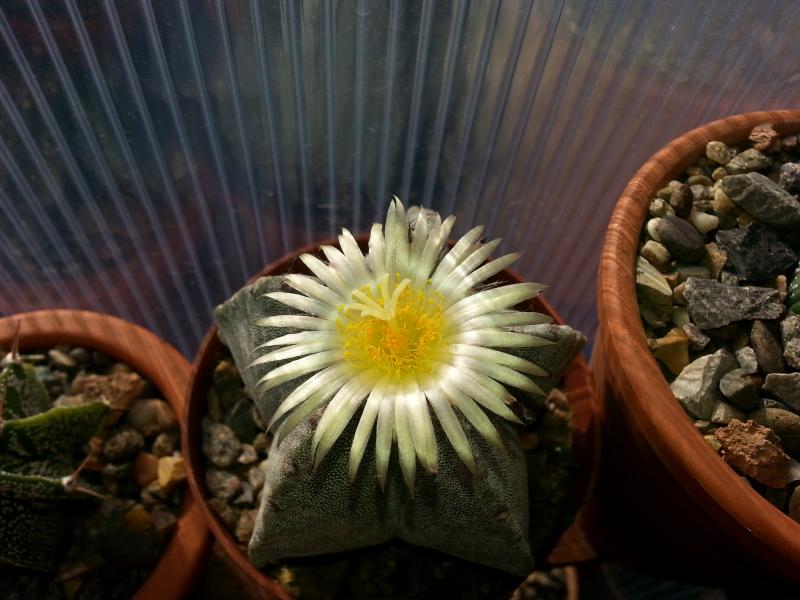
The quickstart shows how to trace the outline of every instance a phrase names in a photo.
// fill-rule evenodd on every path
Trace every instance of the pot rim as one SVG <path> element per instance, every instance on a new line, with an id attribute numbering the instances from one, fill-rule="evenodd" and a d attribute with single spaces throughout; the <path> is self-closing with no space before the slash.
<path id="1" fill-rule="evenodd" d="M 128 364 L 157 387 L 165 400 L 170 404 L 180 422 L 184 417 L 185 390 L 189 379 L 190 367 L 187 361 L 177 350 L 148 330 L 117 317 L 90 311 L 66 309 L 55 309 L 18 313 L 0 319 L 0 345 L 8 347 L 13 339 L 16 323 L 20 321 L 20 347 L 25 348 L 49 348 L 62 344 L 76 345 L 102 351 L 112 357 Z M 210 540 L 199 504 L 188 485 L 181 507 L 176 530 L 155 567 L 135 594 L 134 598 L 182 598 L 189 592 L 199 570 Z"/>
<path id="2" fill-rule="evenodd" d="M 204 415 L 205 402 L 203 398 L 210 382 L 210 369 L 222 345 L 217 336 L 218 327 L 213 323 L 205 336 L 192 363 L 192 370 L 185 403 L 185 414 L 181 421 L 182 447 L 186 448 L 187 473 L 192 492 L 199 501 L 208 526 L 216 540 L 235 564 L 253 581 L 281 600 L 293 600 L 291 596 L 276 582 L 250 563 L 218 516 L 208 504 L 208 491 L 201 477 L 205 469 L 205 460 L 200 449 L 200 423 Z M 563 375 L 573 414 L 573 430 L 578 463 L 582 466 L 574 484 L 579 507 L 584 505 L 593 486 L 600 449 L 600 428 L 602 407 L 585 359 L 580 353 Z M 284 274 L 292 271 L 301 254 L 318 252 L 322 245 L 337 245 L 337 240 L 327 240 L 307 245 L 272 262 L 247 281 L 246 286 L 264 276 Z M 564 324 L 563 319 L 540 294 L 532 302 L 536 310 L 550 315 L 556 324 Z M 506 269 L 496 276 L 518 281 L 524 280 L 513 271 Z M 355 235 L 359 244 L 366 243 L 368 235 Z M 561 555 L 570 550 L 569 544 L 561 550 Z M 577 543 L 586 542 L 581 533 Z M 581 514 L 575 520 L 580 521 Z"/>
<path id="3" fill-rule="evenodd" d="M 741 530 L 744 543 L 758 544 L 779 563 L 782 571 L 796 579 L 800 566 L 800 525 L 770 503 L 743 481 L 727 463 L 699 436 L 672 393 L 648 347 L 638 308 L 635 286 L 635 263 L 641 229 L 646 219 L 650 201 L 660 187 L 680 174 L 702 154 L 708 141 L 719 140 L 728 143 L 742 142 L 754 126 L 770 122 L 781 135 L 800 131 L 800 110 L 776 110 L 740 114 L 708 123 L 677 137 L 650 158 L 630 180 L 619 199 L 612 214 L 602 252 L 597 283 L 597 304 L 600 325 L 596 343 L 605 347 L 603 367 L 615 383 L 626 388 L 627 414 L 637 435 L 645 437 L 656 454 L 699 506 L 706 508 L 709 519 L 732 531 Z M 626 365 L 641 365 L 638 369 L 625 370 Z"/>

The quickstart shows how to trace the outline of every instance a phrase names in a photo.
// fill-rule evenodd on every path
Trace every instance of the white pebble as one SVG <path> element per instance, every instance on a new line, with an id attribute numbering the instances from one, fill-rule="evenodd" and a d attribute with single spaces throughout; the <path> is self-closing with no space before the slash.
<path id="1" fill-rule="evenodd" d="M 688 220 L 700 233 L 705 234 L 715 229 L 719 226 L 719 219 L 717 216 L 698 211 L 692 211 L 688 219 Z"/>
<path id="2" fill-rule="evenodd" d="M 647 233 L 654 241 L 660 242 L 660 233 L 659 233 L 662 221 L 661 218 L 654 218 L 649 220 L 646 226 Z"/>

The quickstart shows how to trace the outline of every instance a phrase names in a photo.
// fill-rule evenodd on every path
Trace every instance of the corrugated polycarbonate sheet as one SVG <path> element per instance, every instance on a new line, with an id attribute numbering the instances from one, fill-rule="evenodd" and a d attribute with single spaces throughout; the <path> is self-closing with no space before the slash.
<path id="1" fill-rule="evenodd" d="M 484 222 L 489 236 L 503 237 L 502 250 L 523 250 L 518 270 L 531 279 L 551 284 L 546 294 L 570 323 L 591 335 L 596 325 L 594 294 L 596 267 L 608 217 L 625 183 L 646 158 L 674 136 L 701 123 L 738 112 L 798 105 L 800 3 L 659 0 L 569 1 L 255 1 L 8 1 L 0 5 L 0 274 L 2 313 L 59 306 L 88 308 L 116 314 L 149 327 L 192 356 L 214 307 L 268 262 L 305 243 L 333 236 L 342 225 L 361 232 L 382 215 L 392 194 L 458 216 L 457 233 Z"/>

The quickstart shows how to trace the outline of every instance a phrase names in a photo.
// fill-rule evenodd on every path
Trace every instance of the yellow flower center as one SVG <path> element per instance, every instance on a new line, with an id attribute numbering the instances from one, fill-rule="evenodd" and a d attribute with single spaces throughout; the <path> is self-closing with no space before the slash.
<path id="1" fill-rule="evenodd" d="M 388 275 L 384 276 L 380 283 L 374 286 L 365 286 L 353 292 L 353 302 L 339 307 L 337 330 L 343 340 L 344 358 L 353 365 L 396 378 L 423 372 L 429 373 L 434 360 L 442 350 L 443 312 L 443 298 L 440 294 L 412 288 L 409 279 L 402 279 L 397 273 L 395 285 L 390 284 Z"/>

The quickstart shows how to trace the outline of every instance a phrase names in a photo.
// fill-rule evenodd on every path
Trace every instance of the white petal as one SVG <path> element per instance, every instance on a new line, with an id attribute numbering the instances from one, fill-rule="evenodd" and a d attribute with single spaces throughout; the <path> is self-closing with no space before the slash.
<path id="1" fill-rule="evenodd" d="M 403 274 L 407 272 L 409 261 L 409 243 L 408 239 L 409 227 L 402 202 L 396 196 L 390 204 L 385 225 L 386 255 L 386 271 L 391 275 L 397 272 Z"/>
<path id="2" fill-rule="evenodd" d="M 536 296 L 546 286 L 536 283 L 518 283 L 485 290 L 469 296 L 460 300 L 445 310 L 444 315 L 450 322 L 457 323 L 481 315 L 512 307 Z"/>
<path id="3" fill-rule="evenodd" d="M 459 421 L 450 403 L 445 396 L 443 391 L 431 380 L 425 382 L 424 394 L 435 412 L 438 420 L 447 437 L 457 454 L 471 472 L 475 475 L 476 469 L 474 457 L 467 438 Z"/>
<path id="4" fill-rule="evenodd" d="M 324 340 L 320 341 L 285 347 L 263 355 L 257 358 L 250 363 L 247 368 L 266 363 L 286 360 L 303 356 L 334 348 L 340 347 L 340 343 L 335 340 Z"/>
<path id="5" fill-rule="evenodd" d="M 348 475 L 352 482 L 355 478 L 364 454 L 380 409 L 381 404 L 384 399 L 384 394 L 386 389 L 385 384 L 378 383 L 372 389 L 363 409 L 353 440 L 351 448 L 348 466 Z M 393 401 L 389 398 L 388 403 Z"/>
<path id="6" fill-rule="evenodd" d="M 465 357 L 458 357 L 458 362 L 464 366 L 484 374 L 500 382 L 519 389 L 542 395 L 544 394 L 540 387 L 533 382 L 530 378 L 514 370 L 504 366 L 496 364 L 488 364 L 484 361 Z"/>
<path id="7" fill-rule="evenodd" d="M 451 273 L 454 268 L 463 261 L 466 256 L 467 256 L 477 248 L 475 244 L 480 237 L 483 231 L 483 226 L 479 226 L 472 229 L 462 236 L 450 250 L 442 259 L 434 272 L 432 279 L 434 285 L 437 286 L 442 279 Z"/>
<path id="8" fill-rule="evenodd" d="M 409 402 L 409 398 L 407 394 L 397 391 L 395 401 L 394 427 L 397 439 L 400 467 L 406 484 L 413 496 L 416 465 L 416 452 L 408 421 Z"/>
<path id="9" fill-rule="evenodd" d="M 328 245 L 322 245 L 320 248 L 334 270 L 338 273 L 345 283 L 351 289 L 356 289 L 362 285 L 362 280 L 358 276 L 343 253 L 338 249 Z"/>
<path id="10" fill-rule="evenodd" d="M 456 355 L 464 356 L 487 362 L 487 363 L 507 366 L 517 371 L 543 377 L 549 376 L 546 371 L 534 363 L 523 358 L 500 351 L 484 347 L 465 344 L 451 344 L 449 348 L 452 353 Z"/>
<path id="11" fill-rule="evenodd" d="M 336 392 L 344 381 L 350 377 L 352 373 L 351 368 L 346 364 L 340 363 L 331 366 L 313 375 L 294 389 L 281 403 L 273 416 L 268 426 L 269 430 L 284 415 L 294 409 L 313 395 L 321 391 L 330 390 L 329 396 Z"/>
<path id="12" fill-rule="evenodd" d="M 470 273 L 481 265 L 491 254 L 499 244 L 501 240 L 496 239 L 482 246 L 468 256 L 447 275 L 439 280 L 438 285 L 434 284 L 435 288 L 443 294 L 446 299 L 450 299 L 452 293 L 467 277 Z"/>
<path id="13" fill-rule="evenodd" d="M 335 308 L 344 301 L 349 300 L 349 295 L 340 295 L 324 285 L 317 279 L 306 275 L 298 274 L 290 274 L 285 276 L 288 285 L 300 292 Z"/>
<path id="14" fill-rule="evenodd" d="M 511 253 L 493 260 L 474 271 L 464 278 L 453 291 L 454 295 L 464 294 L 487 279 L 495 275 L 515 262 L 521 255 L 518 253 Z"/>
<path id="15" fill-rule="evenodd" d="M 505 448 L 497 430 L 486 414 L 473 399 L 447 381 L 440 381 L 439 386 L 450 400 L 462 413 L 465 417 L 484 439 L 488 441 L 500 451 L 505 452 Z"/>
<path id="16" fill-rule="evenodd" d="M 275 316 L 267 317 L 256 320 L 255 324 L 264 327 L 290 328 L 308 330 L 331 330 L 335 329 L 335 322 L 329 319 L 324 319 L 301 315 L 277 315 Z"/>
<path id="17" fill-rule="evenodd" d="M 385 262 L 386 258 L 385 247 L 385 242 L 382 225 L 377 223 L 372 225 L 368 245 L 368 254 L 366 258 L 368 264 L 376 277 L 380 277 L 387 272 Z"/>
<path id="18" fill-rule="evenodd" d="M 333 331 L 304 331 L 302 332 L 289 334 L 274 338 L 263 344 L 257 346 L 254 350 L 261 349 L 265 347 L 300 344 L 325 340 L 333 340 L 340 339 L 338 333 Z"/>
<path id="19" fill-rule="evenodd" d="M 328 318 L 335 309 L 331 306 L 304 295 L 282 292 L 272 292 L 263 295 L 281 303 L 312 315 Z"/>
<path id="20" fill-rule="evenodd" d="M 416 267 L 416 278 L 415 285 L 420 286 L 428 279 L 443 248 L 447 241 L 455 222 L 455 216 L 449 216 L 442 224 L 438 231 L 434 231 L 429 237 L 427 241 L 421 257 Z"/>
<path id="21" fill-rule="evenodd" d="M 357 242 L 351 233 L 347 229 L 343 229 L 342 234 L 338 237 L 340 245 L 345 256 L 348 260 L 357 276 L 364 281 L 371 277 L 367 263 L 364 256 L 359 247 Z"/>
<path id="22" fill-rule="evenodd" d="M 405 391 L 408 400 L 406 406 L 408 407 L 407 418 L 416 453 L 422 465 L 431 473 L 435 473 L 437 469 L 438 457 L 438 450 L 432 422 L 425 396 L 420 392 L 417 382 L 413 381 L 406 387 Z"/>
<path id="23" fill-rule="evenodd" d="M 329 399 L 337 390 L 337 388 L 327 388 L 325 389 L 317 390 L 314 394 L 296 408 L 281 424 L 275 433 L 275 438 L 279 446 L 288 434 L 309 414 Z"/>
<path id="24" fill-rule="evenodd" d="M 554 320 L 549 316 L 542 313 L 528 311 L 521 311 L 510 310 L 482 315 L 463 321 L 454 327 L 449 328 L 461 331 L 467 331 L 471 329 L 480 329 L 492 327 L 506 327 L 548 324 Z"/>
<path id="25" fill-rule="evenodd" d="M 480 370 L 477 374 L 469 369 L 466 360 L 460 358 L 456 367 L 451 367 L 445 372 L 448 380 L 457 388 L 488 410 L 507 420 L 518 423 L 522 423 L 509 407 L 509 404 L 516 404 L 515 398 L 502 386 L 480 374 Z"/>
<path id="26" fill-rule="evenodd" d="M 337 349 L 322 352 L 304 357 L 283 365 L 271 371 L 261 378 L 256 384 L 256 389 L 262 393 L 281 384 L 306 374 L 319 370 L 327 365 L 344 359 L 343 350 Z"/>
<path id="27" fill-rule="evenodd" d="M 377 422 L 376 431 L 375 453 L 376 457 L 376 470 L 381 489 L 385 489 L 385 483 L 391 455 L 395 416 L 394 418 L 395 408 L 394 393 L 395 387 L 387 383 L 384 392 L 384 399 L 380 404 Z"/>
<path id="28" fill-rule="evenodd" d="M 374 380 L 371 374 L 362 375 L 348 381 L 336 394 L 326 408 L 316 428 L 312 441 L 313 468 L 316 470 L 322 461 L 333 446 L 350 421 L 354 413 L 360 406 L 372 387 Z"/>
<path id="29" fill-rule="evenodd" d="M 498 329 L 479 329 L 475 330 L 469 330 L 447 336 L 444 341 L 448 343 L 458 343 L 476 345 L 487 347 L 524 347 L 531 348 L 555 344 L 555 342 L 546 338 L 530 334 L 506 331 Z"/>
<path id="30" fill-rule="evenodd" d="M 327 265 L 317 258 L 309 254 L 302 254 L 299 259 L 328 287 L 336 292 L 343 297 L 347 297 L 351 289 L 334 269 Z"/>

